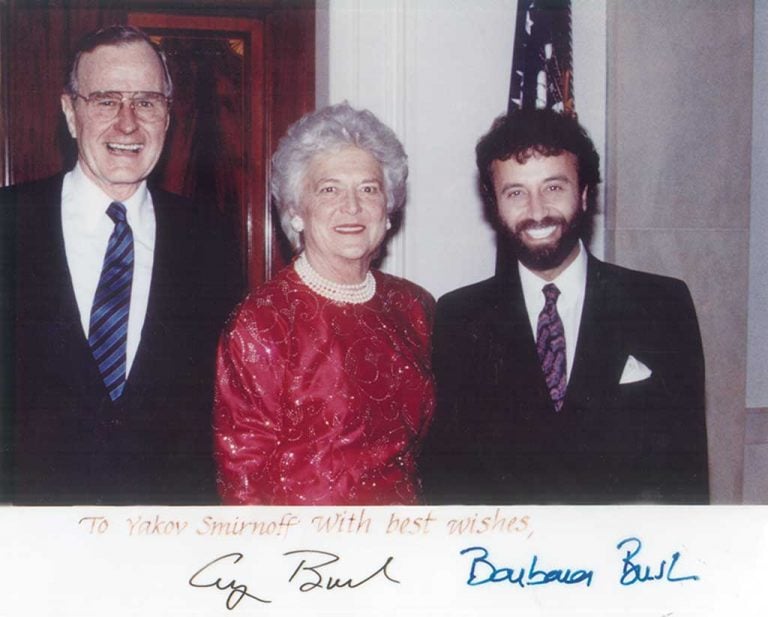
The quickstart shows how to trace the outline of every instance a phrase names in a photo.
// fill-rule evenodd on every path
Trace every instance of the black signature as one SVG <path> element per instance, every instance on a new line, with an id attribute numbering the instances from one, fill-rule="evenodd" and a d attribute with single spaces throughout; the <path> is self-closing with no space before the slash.
<path id="1" fill-rule="evenodd" d="M 304 576 L 299 579 L 299 590 L 304 593 L 320 588 L 327 590 L 342 588 L 354 589 L 367 583 L 379 575 L 383 575 L 390 582 L 399 584 L 400 582 L 391 576 L 387 569 L 392 563 L 395 557 L 389 556 L 382 566 L 366 577 L 356 580 L 351 577 L 347 578 L 333 576 L 320 571 L 340 561 L 340 556 L 329 552 L 307 549 L 286 552 L 283 556 L 292 556 L 297 555 L 304 556 L 299 563 L 287 581 L 292 583 L 302 572 Z"/>
<path id="2" fill-rule="evenodd" d="M 239 583 L 234 579 L 230 579 L 226 584 L 221 576 L 211 580 L 216 576 L 213 571 L 216 564 L 227 561 L 237 564 L 245 556 L 241 553 L 229 553 L 212 560 L 205 565 L 192 575 L 188 582 L 190 586 L 197 588 L 215 588 L 221 591 L 225 591 L 229 590 L 226 600 L 226 608 L 233 611 L 244 598 L 248 598 L 263 603 L 271 603 L 271 600 L 267 600 L 247 592 L 249 591 L 247 585 Z"/>

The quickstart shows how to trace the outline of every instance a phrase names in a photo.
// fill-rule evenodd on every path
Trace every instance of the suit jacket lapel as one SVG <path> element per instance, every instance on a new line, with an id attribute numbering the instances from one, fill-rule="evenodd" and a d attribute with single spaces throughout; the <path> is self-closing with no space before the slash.
<path id="1" fill-rule="evenodd" d="M 80 386 L 87 389 L 92 388 L 95 379 L 102 383 L 82 326 L 66 254 L 63 234 L 61 210 L 61 195 L 63 176 L 59 176 L 45 186 L 45 192 L 35 207 L 39 208 L 39 215 L 34 217 L 32 225 L 38 225 L 39 233 L 33 234 L 38 240 L 35 247 L 28 255 L 34 255 L 32 267 L 35 271 L 28 280 L 34 281 L 41 294 L 47 297 L 37 305 L 47 312 L 51 330 L 48 336 L 52 346 L 59 348 L 50 350 L 60 362 L 71 362 L 70 366 L 79 367 L 71 373 L 74 380 L 81 380 Z"/>
<path id="2" fill-rule="evenodd" d="M 137 394 L 152 384 L 161 383 L 166 377 L 158 373 L 158 367 L 167 365 L 166 359 L 179 343 L 179 324 L 187 319 L 195 302 L 196 282 L 193 274 L 189 270 L 190 253 L 195 249 L 185 235 L 187 220 L 186 204 L 180 204 L 164 191 L 151 189 L 156 221 L 156 230 L 152 271 L 147 308 L 140 342 L 128 382 L 132 384 Z"/>
<path id="3" fill-rule="evenodd" d="M 493 339 L 498 348 L 496 352 L 502 360 L 501 364 L 506 374 L 505 382 L 513 384 L 511 395 L 527 403 L 518 406 L 522 416 L 539 414 L 542 406 L 552 406 L 536 350 L 535 336 L 532 330 L 528 316 L 519 275 L 517 267 L 506 273 L 497 277 L 499 282 L 498 307 L 494 310 L 498 320 L 498 329 Z"/>
<path id="4" fill-rule="evenodd" d="M 50 191 L 40 202 L 40 216 L 35 219 L 39 226 L 38 243 L 34 251 L 39 257 L 39 268 L 35 268 L 38 279 L 47 293 L 54 295 L 53 302 L 45 308 L 54 314 L 54 319 L 60 324 L 66 324 L 71 335 L 84 340 L 85 336 L 80 325 L 80 316 L 75 296 L 64 243 L 61 209 L 61 194 L 63 177 L 58 177 L 56 181 L 50 183 Z"/>
<path id="5" fill-rule="evenodd" d="M 152 190 L 152 196 L 156 222 L 156 228 L 152 270 L 146 314 L 144 319 L 141 338 L 128 381 L 134 392 L 140 392 L 145 384 L 154 377 L 149 369 L 152 365 L 152 358 L 156 357 L 159 333 L 173 316 L 168 314 L 167 303 L 163 300 L 168 294 L 164 292 L 174 279 L 169 257 L 175 247 L 168 246 L 172 236 L 170 229 L 172 225 L 161 193 Z"/>
<path id="6" fill-rule="evenodd" d="M 610 282 L 606 280 L 606 273 L 600 261 L 589 254 L 585 296 L 573 366 L 569 381 L 564 410 L 570 413 L 577 413 L 595 405 L 590 403 L 597 392 L 605 391 L 607 385 L 618 384 L 625 358 L 617 337 L 620 333 L 616 328 L 620 321 L 615 304 L 611 299 Z"/>

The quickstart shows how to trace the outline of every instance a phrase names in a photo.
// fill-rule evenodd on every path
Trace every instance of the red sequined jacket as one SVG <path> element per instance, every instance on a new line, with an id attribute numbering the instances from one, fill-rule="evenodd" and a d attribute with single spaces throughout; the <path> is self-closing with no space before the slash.
<path id="1" fill-rule="evenodd" d="M 370 301 L 360 304 L 339 304 L 315 294 L 302 282 L 290 264 L 271 280 L 250 294 L 232 315 L 219 343 L 214 414 L 215 453 L 220 496 L 225 504 L 291 504 L 308 505 L 413 504 L 419 501 L 420 488 L 415 460 L 434 410 L 434 389 L 430 363 L 430 339 L 434 301 L 427 291 L 405 280 L 376 271 L 377 292 Z"/>

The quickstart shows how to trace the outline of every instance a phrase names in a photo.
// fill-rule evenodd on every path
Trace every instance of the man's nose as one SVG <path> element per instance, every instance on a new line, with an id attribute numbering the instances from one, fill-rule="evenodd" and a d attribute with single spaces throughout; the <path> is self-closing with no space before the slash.
<path id="1" fill-rule="evenodd" d="M 530 218 L 534 220 L 541 220 L 547 216 L 548 210 L 545 201 L 542 196 L 534 192 L 530 196 L 528 206 Z"/>
<path id="2" fill-rule="evenodd" d="M 115 126 L 123 132 L 130 133 L 136 130 L 138 126 L 136 115 L 131 101 L 123 99 L 121 102 L 117 116 Z"/>

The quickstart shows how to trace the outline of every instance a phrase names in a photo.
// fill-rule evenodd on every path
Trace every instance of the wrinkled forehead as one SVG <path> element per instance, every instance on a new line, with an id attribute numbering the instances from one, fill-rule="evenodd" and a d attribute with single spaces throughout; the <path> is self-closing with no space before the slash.
<path id="1" fill-rule="evenodd" d="M 100 46 L 89 52 L 82 54 L 77 67 L 77 79 L 80 91 L 86 94 L 97 91 L 151 91 L 164 92 L 164 82 L 162 65 L 154 50 L 142 40 L 128 43 Z"/>
<path id="2" fill-rule="evenodd" d="M 368 150 L 349 144 L 344 144 L 338 147 L 327 148 L 316 153 L 310 158 L 304 172 L 305 183 L 313 183 L 319 180 L 323 179 L 353 175 L 370 180 L 376 180 L 383 182 L 382 166 L 376 157 Z"/>

